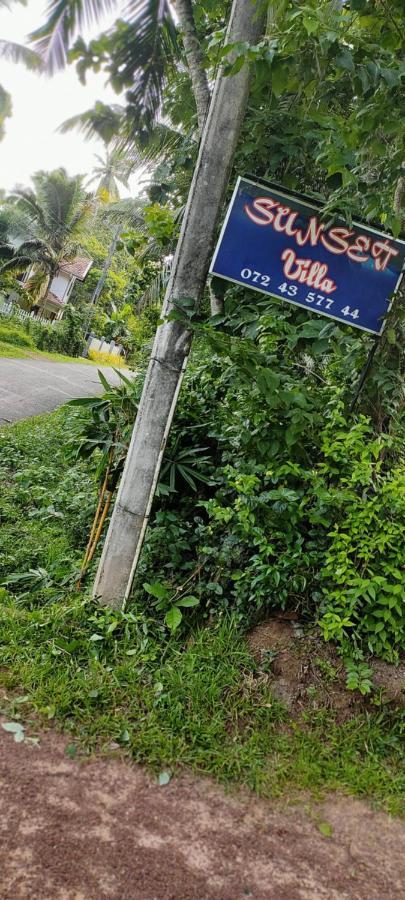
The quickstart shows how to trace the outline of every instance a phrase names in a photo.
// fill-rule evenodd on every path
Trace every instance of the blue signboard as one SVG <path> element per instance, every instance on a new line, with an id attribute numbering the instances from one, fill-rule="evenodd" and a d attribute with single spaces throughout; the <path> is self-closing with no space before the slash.
<path id="1" fill-rule="evenodd" d="M 393 294 L 399 284 L 405 256 L 405 242 L 362 224 L 328 224 L 322 221 L 318 207 L 311 202 L 294 196 L 268 184 L 264 185 L 245 178 L 239 178 L 224 223 L 210 269 L 211 274 L 271 295 L 377 335 L 381 334 Z"/>

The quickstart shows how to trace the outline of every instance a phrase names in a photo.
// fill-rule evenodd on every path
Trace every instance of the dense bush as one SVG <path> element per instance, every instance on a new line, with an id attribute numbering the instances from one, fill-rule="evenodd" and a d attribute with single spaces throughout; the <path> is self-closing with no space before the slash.
<path id="1" fill-rule="evenodd" d="M 245 627 L 278 610 L 296 611 L 309 622 L 319 622 L 325 638 L 337 642 L 345 656 L 360 659 L 369 651 L 395 662 L 403 642 L 401 527 L 404 511 L 404 475 L 400 452 L 401 427 L 398 397 L 398 347 L 401 324 L 392 318 L 375 367 L 367 382 L 357 410 L 349 412 L 356 381 L 370 345 L 368 337 L 297 310 L 266 302 L 240 304 L 236 290 L 226 301 L 226 313 L 219 326 L 191 324 L 196 332 L 196 341 L 165 454 L 158 491 L 134 589 L 135 602 L 145 604 L 145 584 L 161 619 L 164 605 L 187 583 L 187 592 L 199 600 L 198 612 L 187 611 L 187 615 L 217 617 L 231 610 Z M 101 481 L 104 461 L 115 447 L 110 479 L 115 486 L 122 467 L 141 389 L 140 377 L 133 385 L 127 380 L 101 398 L 79 401 L 85 417 L 76 429 L 83 456 L 98 452 L 98 470 Z"/>
<path id="2" fill-rule="evenodd" d="M 398 451 L 400 426 L 394 406 L 396 338 L 398 323 L 393 323 L 393 331 L 362 397 L 364 412 L 350 413 L 348 408 L 358 371 L 366 354 L 368 339 L 346 329 L 278 307 L 276 319 L 251 307 L 245 323 L 236 324 L 234 315 L 229 315 L 230 333 L 207 332 L 187 374 L 167 454 L 203 444 L 210 461 L 203 464 L 211 483 L 198 487 L 198 494 L 183 482 L 165 490 L 155 502 L 155 519 L 147 537 L 135 593 L 141 596 L 143 583 L 154 579 L 177 587 L 190 577 L 189 589 L 201 596 L 201 603 L 211 617 L 232 608 L 247 625 L 278 609 L 296 610 L 309 620 L 319 621 L 325 637 L 338 642 L 344 654 L 359 657 L 368 651 L 395 662 L 404 636 L 403 584 L 400 535 L 405 510 L 404 493 L 405 478 Z M 245 338 L 248 330 L 256 341 Z"/>
<path id="3" fill-rule="evenodd" d="M 48 324 L 30 319 L 26 320 L 25 326 L 38 349 L 68 355 L 73 357 L 77 357 L 83 354 L 85 348 L 83 316 L 69 304 L 65 310 L 63 319 L 54 325 Z"/>
<path id="4" fill-rule="evenodd" d="M 136 313 L 128 302 L 120 309 L 107 316 L 99 312 L 94 321 L 93 328 L 98 334 L 102 334 L 107 341 L 112 340 L 123 347 L 129 361 L 138 362 L 140 356 L 148 343 L 153 338 L 161 310 L 155 306 L 147 307 L 140 312 Z"/>

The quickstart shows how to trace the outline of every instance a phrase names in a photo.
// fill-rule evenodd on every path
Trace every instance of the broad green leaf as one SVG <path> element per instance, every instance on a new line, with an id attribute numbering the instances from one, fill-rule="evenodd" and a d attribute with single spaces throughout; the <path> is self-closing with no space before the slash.
<path id="1" fill-rule="evenodd" d="M 144 583 L 143 586 L 146 592 L 158 599 L 166 599 L 170 594 L 169 589 L 164 585 L 159 582 L 153 583 Z"/>
<path id="2" fill-rule="evenodd" d="M 176 606 L 187 607 L 194 607 L 199 605 L 200 600 L 197 596 L 189 595 L 191 596 L 184 597 L 180 599 L 176 600 Z"/>
<path id="3" fill-rule="evenodd" d="M 106 391 L 110 392 L 112 387 L 100 369 L 98 369 L 98 376 L 101 383 L 105 389 Z"/>
<path id="4" fill-rule="evenodd" d="M 182 619 L 182 615 L 181 611 L 177 606 L 173 606 L 166 614 L 165 618 L 165 622 L 167 626 L 170 630 L 174 632 L 178 627 Z"/>

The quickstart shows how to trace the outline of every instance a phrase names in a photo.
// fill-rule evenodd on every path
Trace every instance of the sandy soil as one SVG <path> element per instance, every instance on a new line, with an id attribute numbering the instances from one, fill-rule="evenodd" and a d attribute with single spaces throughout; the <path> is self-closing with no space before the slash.
<path id="1" fill-rule="evenodd" d="M 68 738 L 50 733 L 41 736 L 39 746 L 14 742 L 13 735 L 0 729 L 0 897 L 4 900 L 99 900 L 237 900 L 248 897 L 256 900 L 398 900 L 404 897 L 405 871 L 405 825 L 352 799 L 332 797 L 320 806 L 287 807 L 259 800 L 250 794 L 230 795 L 208 781 L 188 776 L 173 779 L 162 788 L 141 769 L 116 758 L 71 759 L 65 753 Z"/>

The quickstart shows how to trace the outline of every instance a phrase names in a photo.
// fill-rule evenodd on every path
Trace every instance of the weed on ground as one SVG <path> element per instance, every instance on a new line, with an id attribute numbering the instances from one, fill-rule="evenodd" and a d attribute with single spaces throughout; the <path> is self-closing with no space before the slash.
<path id="1" fill-rule="evenodd" d="M 35 712 L 41 723 L 67 730 L 71 746 L 83 752 L 124 750 L 135 760 L 158 772 L 187 767 L 225 782 L 248 786 L 263 796 L 296 797 L 300 790 L 318 795 L 333 789 L 368 798 L 395 814 L 400 812 L 404 786 L 400 712 L 381 704 L 340 724 L 331 710 L 306 711 L 299 720 L 293 720 L 283 704 L 272 696 L 270 681 L 253 658 L 234 620 L 229 618 L 169 637 L 162 623 L 152 616 L 148 601 L 121 612 L 98 608 L 85 594 L 75 591 L 74 582 L 96 502 L 96 486 L 92 466 L 74 460 L 66 439 L 74 424 L 74 413 L 65 409 L 2 429 L 0 433 L 1 580 L 0 597 L 0 681 L 9 699 L 3 702 L 8 716 L 28 718 Z M 14 703 L 12 698 L 23 696 L 23 702 Z"/>

